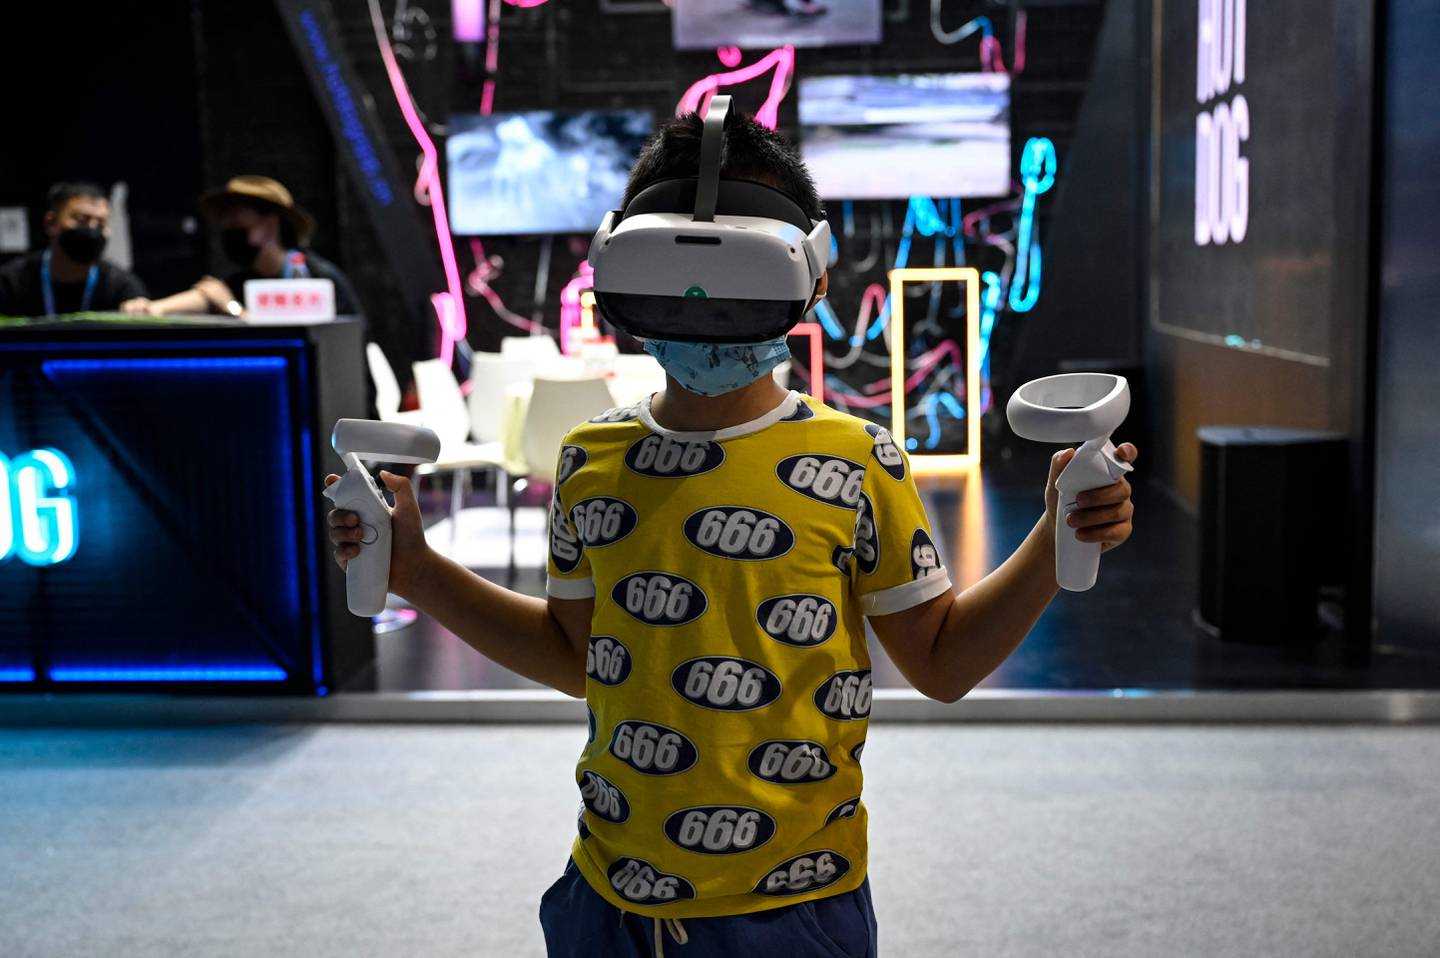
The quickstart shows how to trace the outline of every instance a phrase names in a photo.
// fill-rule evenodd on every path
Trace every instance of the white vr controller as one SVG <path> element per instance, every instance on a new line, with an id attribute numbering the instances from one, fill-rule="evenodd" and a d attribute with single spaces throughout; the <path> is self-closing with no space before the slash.
<path id="1" fill-rule="evenodd" d="M 1097 578 L 1101 544 L 1080 541 L 1066 519 L 1076 508 L 1076 497 L 1082 492 L 1110 485 L 1134 468 L 1117 458 L 1110 436 L 1128 414 L 1130 399 L 1127 380 L 1121 376 L 1097 373 L 1072 373 L 1041 378 L 1022 385 L 1011 397 L 1007 406 L 1007 419 L 1016 435 L 1040 442 L 1083 443 L 1055 482 L 1059 497 L 1056 524 L 1056 573 L 1059 586 L 1070 591 L 1090 590 Z"/>
<path id="2" fill-rule="evenodd" d="M 347 604 L 350 611 L 359 616 L 372 617 L 384 611 L 388 591 L 391 551 L 391 510 L 382 493 L 362 463 L 364 459 L 401 463 L 425 463 L 437 461 L 440 451 L 440 441 L 436 433 L 426 427 L 355 419 L 339 419 L 334 428 L 331 444 L 348 468 L 344 476 L 324 491 L 337 508 L 357 512 L 360 528 L 364 531 L 359 554 L 348 562 L 346 568 Z"/>

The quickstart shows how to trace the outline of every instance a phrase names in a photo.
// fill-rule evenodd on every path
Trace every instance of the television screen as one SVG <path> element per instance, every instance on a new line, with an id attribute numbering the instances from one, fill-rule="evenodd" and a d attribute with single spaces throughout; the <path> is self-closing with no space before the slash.
<path id="1" fill-rule="evenodd" d="M 448 203 L 452 233 L 463 235 L 562 233 L 588 233 L 597 228 L 606 211 L 618 207 L 629 170 L 653 127 L 650 113 L 639 111 L 565 113 L 540 111 L 519 113 L 451 116 L 447 141 Z"/>
<path id="2" fill-rule="evenodd" d="M 967 73 L 887 76 L 832 76 L 801 79 L 799 113 L 802 153 L 825 198 L 866 199 L 903 198 L 913 195 L 952 197 L 989 197 L 1009 194 L 1011 181 L 1008 75 L 995 73 Z"/>
<path id="3" fill-rule="evenodd" d="M 878 43 L 881 38 L 881 0 L 673 0 L 673 38 L 676 49 L 699 49 L 729 46 L 766 49 L 786 44 L 802 47 Z"/>

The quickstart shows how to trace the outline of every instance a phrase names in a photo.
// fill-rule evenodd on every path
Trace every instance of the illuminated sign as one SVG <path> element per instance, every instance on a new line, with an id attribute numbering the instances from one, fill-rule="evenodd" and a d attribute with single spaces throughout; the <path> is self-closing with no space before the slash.
<path id="1" fill-rule="evenodd" d="M 1249 161 L 1238 152 L 1250 135 L 1250 112 L 1245 94 L 1237 91 L 1228 101 L 1224 99 L 1233 86 L 1241 86 L 1246 78 L 1247 0 L 1198 0 L 1196 100 L 1202 108 L 1195 120 L 1195 201 L 1194 242 L 1199 246 L 1243 242 L 1248 230 L 1249 192 Z"/>
<path id="2" fill-rule="evenodd" d="M 66 491 L 74 483 L 74 471 L 67 457 L 55 449 L 36 449 L 9 460 L 0 454 L 0 562 L 15 554 L 32 566 L 56 565 L 73 557 L 78 540 L 78 522 L 75 502 Z"/>

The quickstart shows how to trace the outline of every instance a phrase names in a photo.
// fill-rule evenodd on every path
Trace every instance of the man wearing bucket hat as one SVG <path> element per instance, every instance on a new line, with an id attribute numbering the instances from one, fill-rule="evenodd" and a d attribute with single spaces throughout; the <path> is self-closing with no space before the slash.
<path id="1" fill-rule="evenodd" d="M 231 178 L 224 187 L 204 193 L 197 203 L 209 222 L 218 229 L 221 249 L 234 268 L 222 278 L 206 275 L 189 290 L 150 303 L 146 311 L 153 314 L 220 312 L 238 316 L 243 311 L 238 299 L 246 280 L 265 278 L 326 278 L 334 282 L 336 312 L 340 315 L 359 314 L 358 300 L 346 275 L 334 264 L 307 249 L 316 225 L 312 216 L 295 202 L 289 190 L 272 177 L 244 175 Z"/>

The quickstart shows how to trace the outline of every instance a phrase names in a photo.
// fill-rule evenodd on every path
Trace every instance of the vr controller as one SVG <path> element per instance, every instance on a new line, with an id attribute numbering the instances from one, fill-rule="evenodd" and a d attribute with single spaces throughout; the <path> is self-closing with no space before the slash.
<path id="1" fill-rule="evenodd" d="M 1007 417 L 1013 431 L 1021 437 L 1041 442 L 1082 443 L 1055 483 L 1059 494 L 1056 523 L 1056 573 L 1059 586 L 1070 591 L 1088 591 L 1097 580 L 1101 543 L 1080 542 L 1076 529 L 1067 526 L 1068 516 L 1076 510 L 1076 497 L 1082 492 L 1110 485 L 1134 468 L 1116 457 L 1110 436 L 1128 414 L 1130 399 L 1127 380 L 1120 376 L 1096 373 L 1073 373 L 1041 378 L 1022 385 L 1011 397 L 1007 405 Z"/>
<path id="2" fill-rule="evenodd" d="M 339 419 L 334 428 L 331 444 L 348 468 L 344 476 L 325 490 L 324 494 L 340 509 L 357 512 L 360 526 L 364 533 L 359 554 L 348 562 L 346 568 L 347 606 L 353 614 L 372 618 L 384 610 L 388 589 L 392 542 L 391 509 L 363 464 L 364 459 L 402 463 L 433 463 L 440 454 L 440 441 L 436 433 L 425 427 L 356 419 Z"/>

